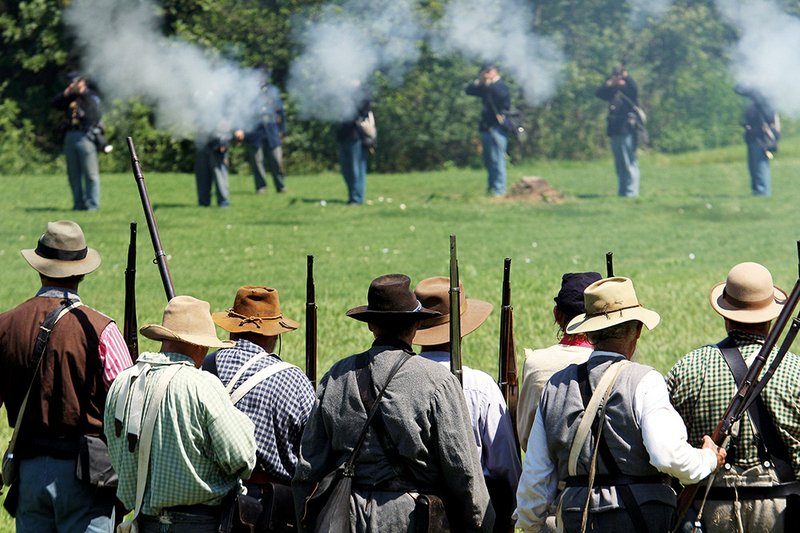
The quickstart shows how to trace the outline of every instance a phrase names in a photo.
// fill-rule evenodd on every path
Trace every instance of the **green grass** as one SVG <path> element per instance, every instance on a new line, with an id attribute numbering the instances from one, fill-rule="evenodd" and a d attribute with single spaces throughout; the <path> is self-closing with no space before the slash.
<path id="1" fill-rule="evenodd" d="M 497 307 L 487 322 L 463 341 L 464 363 L 496 374 L 500 289 L 504 257 L 511 257 L 515 330 L 519 355 L 522 347 L 543 347 L 556 341 L 551 308 L 563 272 L 605 269 L 605 251 L 614 250 L 615 273 L 633 278 L 641 303 L 661 313 L 662 323 L 654 331 L 643 333 L 636 358 L 665 372 L 679 356 L 701 343 L 717 341 L 724 335 L 722 321 L 707 304 L 710 287 L 725 277 L 732 264 L 748 260 L 760 261 L 772 271 L 777 284 L 789 290 L 797 277 L 796 239 L 800 238 L 795 213 L 800 201 L 800 138 L 785 139 L 773 165 L 773 198 L 751 198 L 743 145 L 720 150 L 674 156 L 641 153 L 642 198 L 618 199 L 611 159 L 584 162 L 541 161 L 509 168 L 509 185 L 525 175 L 539 175 L 568 197 L 564 204 L 546 204 L 486 199 L 483 169 L 368 176 L 367 198 L 373 204 L 355 208 L 344 206 L 345 186 L 338 173 L 288 177 L 289 194 L 254 195 L 252 178 L 246 174 L 231 176 L 231 208 L 197 208 L 192 175 L 148 173 L 146 153 L 139 153 L 177 292 L 209 300 L 213 311 L 228 308 L 239 285 L 262 284 L 279 288 L 284 314 L 303 323 L 306 255 L 314 254 L 319 312 L 319 374 L 337 359 L 368 347 L 371 337 L 365 325 L 344 316 L 346 309 L 366 303 L 367 286 L 375 276 L 392 272 L 408 273 L 414 283 L 425 277 L 448 274 L 449 234 L 457 234 L 461 279 L 468 295 L 492 302 Z M 123 288 L 129 221 L 139 221 L 137 289 L 139 325 L 160 321 L 165 301 L 134 180 L 130 174 L 102 175 L 102 211 L 73 213 L 65 175 L 0 176 L 4 192 L 0 230 L 0 309 L 8 309 L 36 293 L 39 278 L 18 254 L 21 248 L 34 247 L 48 220 L 68 218 L 81 223 L 89 243 L 101 253 L 104 264 L 80 286 L 84 301 L 122 322 Z M 303 367 L 304 334 L 300 331 L 283 335 L 282 356 Z M 141 338 L 141 350 L 156 349 L 156 344 Z"/>

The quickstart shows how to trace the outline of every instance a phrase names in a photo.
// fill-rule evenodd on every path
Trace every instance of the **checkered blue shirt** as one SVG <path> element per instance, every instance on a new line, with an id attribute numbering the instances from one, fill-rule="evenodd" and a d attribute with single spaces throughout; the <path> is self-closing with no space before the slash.
<path id="1" fill-rule="evenodd" d="M 303 430 L 315 400 L 315 392 L 305 374 L 296 366 L 272 375 L 248 392 L 235 406 L 247 415 L 255 425 L 256 452 L 258 465 L 270 476 L 279 481 L 290 482 L 295 470 Z M 239 339 L 233 347 L 220 350 L 210 356 L 216 358 L 217 375 L 226 387 L 239 368 L 252 357 L 266 353 L 262 348 L 247 340 Z M 248 368 L 237 381 L 237 387 L 258 371 L 282 360 L 275 354 L 268 354 L 265 358 Z M 206 370 L 210 365 L 204 364 Z"/>

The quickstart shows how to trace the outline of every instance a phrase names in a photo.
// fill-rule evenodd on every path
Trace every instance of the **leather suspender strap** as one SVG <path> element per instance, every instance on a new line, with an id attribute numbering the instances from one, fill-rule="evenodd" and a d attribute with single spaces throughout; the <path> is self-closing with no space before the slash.
<path id="1" fill-rule="evenodd" d="M 48 313 L 40 326 L 38 334 L 36 339 L 33 353 L 36 361 L 30 382 L 18 412 L 17 418 L 9 445 L 5 455 L 9 459 L 13 459 L 14 451 L 19 433 L 25 414 L 29 397 L 39 372 L 45 351 L 48 344 L 51 332 L 58 320 L 73 309 L 82 305 L 79 300 L 71 301 L 65 299 L 58 307 Z"/>
<path id="2" fill-rule="evenodd" d="M 774 465 L 777 476 L 781 482 L 796 481 L 788 450 L 780 436 L 774 422 L 767 409 L 760 394 L 755 401 L 750 404 L 747 411 L 753 426 L 757 445 L 761 454 L 765 453 L 769 456 L 770 462 Z M 729 337 L 717 344 L 733 376 L 737 387 L 741 385 L 748 370 L 742 354 L 734 340 Z"/>

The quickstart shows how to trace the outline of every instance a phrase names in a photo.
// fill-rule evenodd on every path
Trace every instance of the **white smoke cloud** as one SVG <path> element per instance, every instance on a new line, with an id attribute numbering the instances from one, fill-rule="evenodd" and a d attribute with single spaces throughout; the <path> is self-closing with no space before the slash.
<path id="1" fill-rule="evenodd" d="M 213 57 L 200 47 L 175 38 L 165 38 L 158 25 L 155 5 L 148 0 L 76 0 L 64 11 L 64 21 L 74 32 L 84 50 L 83 67 L 98 85 L 106 97 L 124 99 L 139 96 L 153 105 L 157 126 L 175 135 L 188 138 L 225 128 L 241 127 L 246 129 L 254 123 L 260 84 L 260 77 L 255 71 L 241 69 L 234 63 Z"/>
<path id="2" fill-rule="evenodd" d="M 435 37 L 431 41 L 433 48 L 444 54 L 458 53 L 467 58 L 485 62 L 497 62 L 501 70 L 509 73 L 520 86 L 525 100 L 534 105 L 544 102 L 555 94 L 561 79 L 561 74 L 565 59 L 562 49 L 551 38 L 535 34 L 532 29 L 533 20 L 532 3 L 524 0 L 501 0 L 490 2 L 483 0 L 456 0 L 448 4 Z"/>
<path id="3" fill-rule="evenodd" d="M 334 121 L 348 120 L 354 115 L 364 95 L 364 85 L 376 70 L 381 70 L 392 80 L 399 83 L 406 72 L 417 61 L 419 54 L 418 41 L 423 38 L 424 33 L 412 0 L 350 0 L 339 6 L 328 6 L 312 21 L 305 21 L 305 27 L 295 36 L 303 51 L 290 67 L 287 89 L 294 99 L 302 117 Z"/>
<path id="4" fill-rule="evenodd" d="M 730 0 L 717 0 L 717 8 L 727 21 L 739 31 L 740 37 L 732 53 L 731 71 L 739 84 L 756 89 L 779 111 L 794 116 L 800 116 L 800 93 L 797 89 L 800 78 L 800 19 L 784 12 L 775 1 L 751 0 L 747 2 L 741 2 Z"/>
<path id="5" fill-rule="evenodd" d="M 657 19 L 664 15 L 668 11 L 672 4 L 672 0 L 633 0 L 630 2 L 631 8 L 630 17 L 632 25 L 636 28 L 642 27 L 646 23 L 648 18 Z"/>

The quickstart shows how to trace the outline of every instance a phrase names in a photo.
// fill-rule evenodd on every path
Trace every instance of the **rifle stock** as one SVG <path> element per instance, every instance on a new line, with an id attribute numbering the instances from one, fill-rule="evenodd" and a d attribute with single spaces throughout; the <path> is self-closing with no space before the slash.
<path id="1" fill-rule="evenodd" d="M 735 422 L 739 420 L 746 411 L 747 407 L 754 401 L 769 379 L 790 347 L 800 329 L 800 314 L 792 320 L 791 326 L 778 351 L 768 372 L 759 380 L 759 376 L 800 299 L 800 279 L 798 279 L 783 308 L 766 338 L 756 357 L 750 366 L 741 384 L 727 406 L 711 437 L 716 445 L 721 446 L 730 433 Z M 677 509 L 676 513 L 677 519 L 675 532 L 679 529 L 688 510 L 695 498 L 699 485 L 686 485 L 678 496 Z"/>
<path id="2" fill-rule="evenodd" d="M 500 322 L 499 378 L 498 382 L 503 396 L 506 402 L 511 419 L 517 450 L 521 449 L 519 436 L 517 430 L 518 381 L 515 343 L 513 333 L 513 308 L 511 304 L 511 285 L 510 280 L 511 258 L 505 258 L 502 290 Z"/>
<path id="3" fill-rule="evenodd" d="M 614 276 L 613 265 L 613 252 L 609 251 L 606 254 L 606 266 L 607 276 L 605 277 L 609 278 Z"/>
<path id="4" fill-rule="evenodd" d="M 137 222 L 130 222 L 130 236 L 125 274 L 125 293 L 124 316 L 123 336 L 131 357 L 134 362 L 138 359 L 138 328 L 136 312 L 136 299 L 135 288 L 136 266 L 136 252 Z"/>
<path id="5" fill-rule="evenodd" d="M 460 288 L 458 266 L 456 243 L 456 235 L 450 235 L 450 287 L 449 291 L 450 311 L 450 361 L 451 371 L 463 386 L 463 376 L 461 350 L 460 297 Z M 456 317 L 455 321 L 452 317 Z"/>
<path id="6" fill-rule="evenodd" d="M 127 142 L 130 154 L 133 174 L 136 181 L 155 254 L 154 262 L 158 267 L 166 295 L 168 301 L 175 297 L 175 291 L 174 286 L 160 239 L 157 225 L 145 183 L 140 163 L 138 159 L 132 137 L 127 137 Z"/>
<path id="7" fill-rule="evenodd" d="M 315 289 L 313 269 L 314 265 L 314 257 L 308 254 L 307 260 L 306 307 L 306 343 L 305 347 L 306 353 L 306 374 L 313 387 L 316 389 L 317 359 L 317 307 L 315 301 Z"/>

